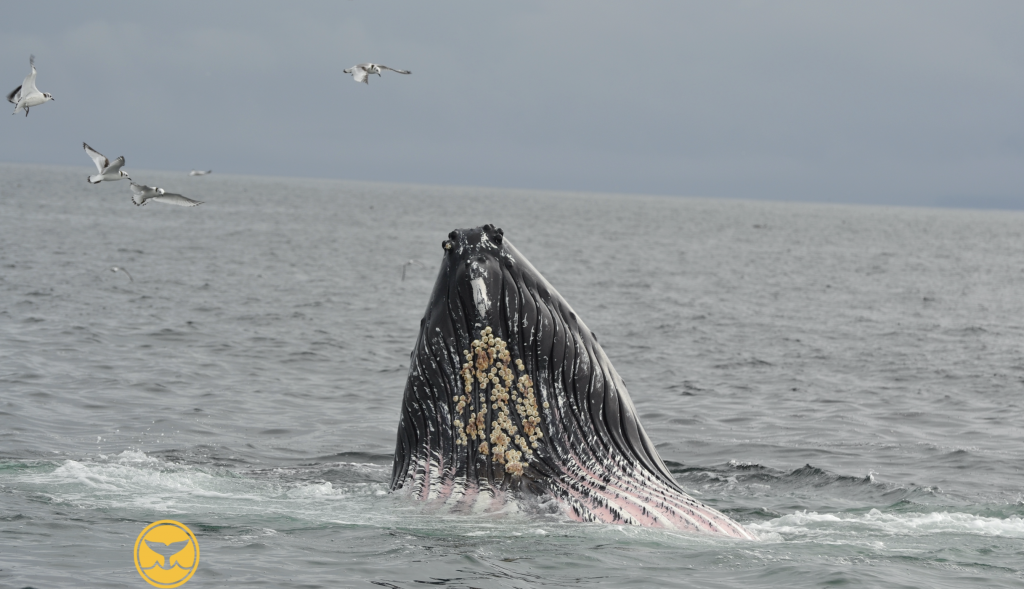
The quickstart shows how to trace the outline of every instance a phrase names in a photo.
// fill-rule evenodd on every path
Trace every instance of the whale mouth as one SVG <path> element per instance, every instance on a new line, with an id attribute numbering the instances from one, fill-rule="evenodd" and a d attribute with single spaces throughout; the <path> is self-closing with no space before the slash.
<path id="1" fill-rule="evenodd" d="M 391 488 L 402 489 L 419 499 L 437 502 L 452 510 L 479 511 L 481 503 L 500 502 L 529 495 L 554 497 L 569 517 L 582 521 L 658 526 L 753 539 L 752 535 L 726 516 L 686 495 L 671 475 L 639 421 L 628 391 L 595 337 L 556 290 L 492 224 L 477 228 L 454 230 L 442 244 L 444 256 L 412 354 L 399 424 Z"/>

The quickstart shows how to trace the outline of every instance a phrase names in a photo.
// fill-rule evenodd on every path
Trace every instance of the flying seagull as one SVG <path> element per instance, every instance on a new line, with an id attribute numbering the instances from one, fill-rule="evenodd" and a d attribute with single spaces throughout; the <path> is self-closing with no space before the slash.
<path id="1" fill-rule="evenodd" d="M 168 571 L 171 567 L 169 561 L 170 557 L 182 551 L 190 542 L 190 540 L 181 541 L 168 544 L 154 541 L 144 540 L 149 548 L 164 558 L 164 564 L 161 568 Z"/>
<path id="2" fill-rule="evenodd" d="M 182 206 L 192 207 L 203 203 L 202 202 L 190 199 L 179 194 L 165 192 L 162 188 L 141 185 L 131 182 L 130 186 L 133 193 L 132 202 L 138 206 L 143 206 L 151 200 L 156 202 L 160 202 Z"/>
<path id="3" fill-rule="evenodd" d="M 131 282 L 135 282 L 134 281 L 131 275 L 126 269 L 116 266 L 110 268 L 111 271 L 116 273 L 117 272 L 122 272 L 128 276 Z"/>
<path id="4" fill-rule="evenodd" d="M 109 181 L 116 181 L 125 178 L 131 179 L 127 173 L 121 169 L 125 163 L 124 157 L 120 156 L 112 163 L 104 156 L 83 142 L 83 147 L 85 151 L 94 162 L 99 172 L 97 175 L 86 177 L 89 183 L 97 184 L 104 180 Z"/>
<path id="5" fill-rule="evenodd" d="M 406 277 L 406 269 L 414 264 L 418 264 L 417 260 L 410 259 L 402 265 L 402 281 L 404 281 Z"/>
<path id="6" fill-rule="evenodd" d="M 48 93 L 42 93 L 37 90 L 35 83 L 37 73 L 34 64 L 34 55 L 30 57 L 31 73 L 24 79 L 23 84 L 10 93 L 6 98 L 10 103 L 15 104 L 15 111 L 11 114 L 16 114 L 23 108 L 27 118 L 30 108 L 54 99 L 52 95 Z"/>
<path id="7" fill-rule="evenodd" d="M 206 175 L 212 173 L 212 170 L 200 171 L 202 170 L 193 170 L 188 174 L 191 176 L 199 176 Z"/>
<path id="8" fill-rule="evenodd" d="M 386 69 L 401 74 L 410 74 L 410 71 L 403 70 L 392 68 L 382 64 L 364 63 L 352 67 L 342 72 L 352 74 L 355 82 L 360 82 L 368 84 L 368 76 L 371 74 L 381 75 L 381 71 Z"/>

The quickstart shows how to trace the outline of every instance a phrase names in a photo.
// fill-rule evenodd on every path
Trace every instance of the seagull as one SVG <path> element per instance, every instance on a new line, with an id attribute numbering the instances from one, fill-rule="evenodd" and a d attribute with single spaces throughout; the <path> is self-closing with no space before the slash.
<path id="1" fill-rule="evenodd" d="M 164 203 L 192 207 L 203 203 L 202 202 L 190 199 L 179 194 L 165 192 L 165 190 L 161 188 L 137 184 L 132 181 L 130 186 L 133 193 L 132 202 L 138 206 L 144 206 L 147 202 L 151 200 Z"/>
<path id="2" fill-rule="evenodd" d="M 419 263 L 415 260 L 411 259 L 409 260 L 403 264 L 402 269 L 402 281 L 404 281 L 406 276 L 406 269 L 412 265 Z"/>
<path id="3" fill-rule="evenodd" d="M 368 76 L 371 74 L 381 75 L 381 70 L 385 69 L 402 74 L 410 74 L 410 71 L 395 69 L 382 64 L 366 63 L 356 65 L 342 72 L 352 74 L 355 82 L 360 82 L 368 84 Z"/>
<path id="4" fill-rule="evenodd" d="M 201 171 L 199 170 L 193 170 L 188 174 L 191 176 L 199 176 L 206 175 L 212 173 L 212 170 Z"/>
<path id="5" fill-rule="evenodd" d="M 109 181 L 116 181 L 125 178 L 131 179 L 127 173 L 121 169 L 125 162 L 124 156 L 120 156 L 112 163 L 104 156 L 83 142 L 83 147 L 85 151 L 94 162 L 100 174 L 87 177 L 89 183 L 97 184 L 104 180 Z"/>
<path id="6" fill-rule="evenodd" d="M 187 538 L 186 540 L 168 544 L 154 541 L 144 540 L 149 548 L 164 558 L 164 565 L 160 567 L 165 570 L 169 570 L 171 566 L 169 562 L 170 557 L 182 551 L 190 542 Z"/>
<path id="7" fill-rule="evenodd" d="M 7 96 L 7 100 L 11 103 L 16 105 L 13 114 L 17 114 L 23 108 L 27 118 L 30 108 L 54 99 L 52 95 L 48 93 L 42 93 L 37 90 L 35 82 L 37 72 L 34 63 L 34 55 L 30 55 L 30 64 L 32 71 L 24 80 L 22 85 L 17 88 Z"/>
<path id="8" fill-rule="evenodd" d="M 111 271 L 116 273 L 117 272 L 122 272 L 126 274 L 129 278 L 131 282 L 134 282 L 132 276 L 126 269 L 116 266 L 110 268 Z"/>

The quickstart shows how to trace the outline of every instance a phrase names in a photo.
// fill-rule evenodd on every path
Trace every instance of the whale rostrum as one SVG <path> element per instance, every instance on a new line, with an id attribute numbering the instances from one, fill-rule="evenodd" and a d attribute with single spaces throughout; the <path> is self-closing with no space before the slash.
<path id="1" fill-rule="evenodd" d="M 504 236 L 502 230 L 486 224 L 481 228 L 454 230 L 442 244 L 445 253 L 412 354 L 399 423 L 391 487 L 448 509 L 475 512 L 501 509 L 505 502 L 526 496 L 553 497 L 569 517 L 581 521 L 653 526 L 755 539 L 751 533 L 725 515 L 687 495 L 676 482 L 641 425 L 626 388 L 595 337 L 556 290 Z"/>

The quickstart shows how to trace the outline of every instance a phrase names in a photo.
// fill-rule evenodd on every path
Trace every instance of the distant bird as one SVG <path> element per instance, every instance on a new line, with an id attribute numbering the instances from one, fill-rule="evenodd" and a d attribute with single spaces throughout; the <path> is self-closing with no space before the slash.
<path id="1" fill-rule="evenodd" d="M 360 82 L 368 84 L 368 76 L 372 74 L 376 74 L 381 77 L 381 70 L 389 70 L 401 74 L 411 74 L 411 71 L 395 69 L 382 64 L 364 63 L 352 67 L 342 72 L 352 74 L 355 82 Z"/>
<path id="2" fill-rule="evenodd" d="M 135 282 L 134 281 L 131 275 L 126 269 L 116 266 L 110 268 L 111 271 L 116 273 L 117 272 L 122 272 L 126 274 L 129 278 L 131 282 Z"/>
<path id="3" fill-rule="evenodd" d="M 22 85 L 17 88 L 8 95 L 7 99 L 10 103 L 15 104 L 15 111 L 11 114 L 17 114 L 19 110 L 24 109 L 26 118 L 28 116 L 30 107 L 33 107 L 54 99 L 52 95 L 48 93 L 42 93 L 37 90 L 35 83 L 37 73 L 34 64 L 34 54 L 30 58 L 30 64 L 32 71 L 24 80 Z"/>
<path id="4" fill-rule="evenodd" d="M 190 199 L 179 194 L 172 193 L 168 193 L 162 188 L 141 185 L 131 182 L 130 186 L 133 193 L 132 199 L 134 204 L 138 206 L 144 206 L 149 200 L 175 205 L 192 207 L 203 203 L 202 202 Z"/>
<path id="5" fill-rule="evenodd" d="M 193 170 L 188 174 L 191 176 L 199 176 L 206 175 L 212 173 L 212 170 L 201 171 L 199 170 Z"/>
<path id="6" fill-rule="evenodd" d="M 125 178 L 131 179 L 127 173 L 121 169 L 125 162 L 124 156 L 120 156 L 112 163 L 104 156 L 83 142 L 83 147 L 85 151 L 94 162 L 99 172 L 97 175 L 86 177 L 89 183 L 97 184 L 104 180 L 109 181 L 116 181 Z"/>
<path id="7" fill-rule="evenodd" d="M 144 540 L 149 548 L 164 558 L 164 564 L 161 568 L 168 571 L 171 567 L 169 561 L 170 557 L 182 551 L 190 542 L 190 540 L 181 541 L 168 544 L 154 541 Z"/>
<path id="8" fill-rule="evenodd" d="M 404 281 L 406 276 L 406 270 L 409 266 L 419 263 L 415 260 L 410 259 L 402 265 L 402 281 Z"/>

